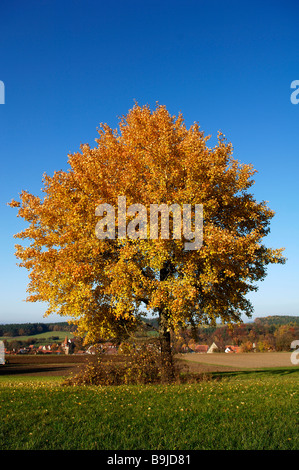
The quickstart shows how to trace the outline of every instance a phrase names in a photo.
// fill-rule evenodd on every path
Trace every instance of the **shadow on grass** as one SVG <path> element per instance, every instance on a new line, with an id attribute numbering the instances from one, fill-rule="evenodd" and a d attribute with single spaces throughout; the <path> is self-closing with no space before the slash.
<path id="1" fill-rule="evenodd" d="M 65 375 L 72 371 L 77 370 L 77 367 L 75 366 L 70 367 L 70 365 L 39 365 L 41 366 L 35 365 L 27 365 L 11 364 L 9 365 L 1 366 L 0 371 L 0 377 L 11 376 L 15 376 L 38 375 L 42 376 L 53 375 Z"/>
<path id="2" fill-rule="evenodd" d="M 238 377 L 249 377 L 254 375 L 257 376 L 269 376 L 267 377 L 273 376 L 273 377 L 290 375 L 294 376 L 294 375 L 299 377 L 299 368 L 293 367 L 286 368 L 273 368 L 257 369 L 253 369 L 237 371 L 232 371 L 212 372 L 212 378 L 219 379 L 223 378 Z"/>

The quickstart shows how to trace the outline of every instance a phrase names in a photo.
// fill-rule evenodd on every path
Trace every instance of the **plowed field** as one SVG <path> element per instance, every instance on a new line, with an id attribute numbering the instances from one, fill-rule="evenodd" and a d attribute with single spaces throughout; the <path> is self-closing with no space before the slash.
<path id="1" fill-rule="evenodd" d="M 292 364 L 291 359 L 291 352 L 270 352 L 268 353 L 213 353 L 211 354 L 189 353 L 178 356 L 189 363 L 199 366 L 201 365 L 205 367 L 209 366 L 210 370 L 213 370 L 218 371 L 220 367 L 232 370 L 272 368 L 277 367 L 292 367 L 290 366 L 299 367 Z"/>

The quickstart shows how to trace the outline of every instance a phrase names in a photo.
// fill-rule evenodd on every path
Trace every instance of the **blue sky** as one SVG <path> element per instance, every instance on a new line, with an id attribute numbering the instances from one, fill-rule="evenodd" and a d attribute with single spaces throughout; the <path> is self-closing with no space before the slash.
<path id="1" fill-rule="evenodd" d="M 299 105 L 291 104 L 291 82 L 299 79 L 299 31 L 296 1 L 234 1 L 168 0 L 150 1 L 116 0 L 112 2 L 89 0 L 2 0 L 0 6 L 0 79 L 5 85 L 5 104 L 0 106 L 1 197 L 0 202 L 1 228 L 0 323 L 44 321 L 45 304 L 25 303 L 28 272 L 16 266 L 13 234 L 19 232 L 25 224 L 16 217 L 16 211 L 5 204 L 25 189 L 35 194 L 40 194 L 43 172 L 53 175 L 54 170 L 67 169 L 67 154 L 78 150 L 81 143 L 95 144 L 99 123 L 106 122 L 113 128 L 117 126 L 119 116 L 127 113 L 136 99 L 140 105 L 147 104 L 154 108 L 157 101 L 166 106 L 171 114 L 183 113 L 188 127 L 196 120 L 207 135 L 213 135 L 209 144 L 213 145 L 219 129 L 234 146 L 234 156 L 244 163 L 252 163 L 258 172 L 253 190 L 257 200 L 267 200 L 276 214 L 271 224 L 271 232 L 265 242 L 268 247 L 285 247 L 287 264 L 270 266 L 267 277 L 259 286 L 259 292 L 250 296 L 255 309 L 254 317 L 278 314 L 299 315 L 298 268 L 299 262 L 298 235 Z M 50 316 L 46 321 L 65 320 L 61 317 Z"/>

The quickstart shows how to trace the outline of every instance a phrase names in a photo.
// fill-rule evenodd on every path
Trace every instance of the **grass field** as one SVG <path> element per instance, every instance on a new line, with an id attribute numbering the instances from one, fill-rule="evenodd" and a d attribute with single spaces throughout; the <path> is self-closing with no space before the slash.
<path id="1" fill-rule="evenodd" d="M 195 384 L 161 386 L 75 387 L 62 386 L 63 376 L 8 374 L 0 375 L 0 449 L 19 450 L 99 449 L 114 450 L 214 450 L 218 449 L 249 450 L 272 449 L 299 450 L 298 429 L 299 418 L 298 403 L 299 367 L 283 367 L 235 370 L 225 365 L 221 371 L 217 367 L 213 379 Z"/>
<path id="2" fill-rule="evenodd" d="M 6 336 L 0 337 L 0 340 L 5 340 L 9 342 L 14 341 L 23 341 L 34 340 L 36 341 L 35 345 L 43 345 L 56 342 L 60 343 L 64 340 L 67 335 L 68 338 L 72 338 L 74 336 L 73 333 L 64 331 L 48 331 L 43 333 L 37 334 L 30 336 L 22 336 L 8 337 Z M 58 339 L 56 340 L 50 339 L 54 337 L 58 337 Z"/>

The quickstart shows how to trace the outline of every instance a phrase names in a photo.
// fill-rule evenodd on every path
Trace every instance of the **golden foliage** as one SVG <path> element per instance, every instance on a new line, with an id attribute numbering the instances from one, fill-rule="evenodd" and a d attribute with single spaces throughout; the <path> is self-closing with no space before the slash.
<path id="1" fill-rule="evenodd" d="M 82 334 L 86 334 L 86 341 L 92 341 L 103 335 L 116 336 L 135 327 L 142 306 L 156 313 L 164 312 L 167 330 L 190 322 L 194 324 L 214 321 L 218 318 L 227 323 L 237 321 L 244 312 L 249 316 L 252 308 L 245 295 L 256 289 L 255 283 L 266 275 L 266 266 L 270 263 L 283 263 L 282 251 L 264 247 L 262 240 L 269 231 L 269 223 L 274 214 L 264 202 L 257 202 L 249 191 L 254 182 L 252 178 L 255 172 L 251 164 L 243 164 L 233 158 L 233 146 L 219 133 L 217 146 L 208 148 L 208 139 L 196 123 L 187 130 L 182 116 L 172 117 L 165 107 L 159 105 L 152 111 L 146 106 L 141 107 L 136 104 L 120 121 L 118 130 L 112 130 L 106 123 L 100 126 L 96 148 L 83 144 L 79 152 L 69 155 L 70 170 L 55 172 L 53 176 L 44 175 L 43 199 L 22 191 L 19 202 L 13 201 L 9 205 L 18 208 L 18 215 L 28 222 L 28 227 L 15 236 L 20 239 L 29 241 L 28 246 L 16 245 L 16 256 L 21 260 L 20 265 L 29 270 L 28 300 L 48 302 L 47 314 L 52 313 L 74 317 Z M 185 251 L 182 239 L 131 239 L 99 240 L 94 233 L 97 220 L 95 209 L 101 203 L 108 203 L 116 207 L 120 195 L 126 196 L 128 205 L 139 203 L 149 209 L 150 204 L 204 204 L 204 230 L 203 245 L 200 250 Z"/>

